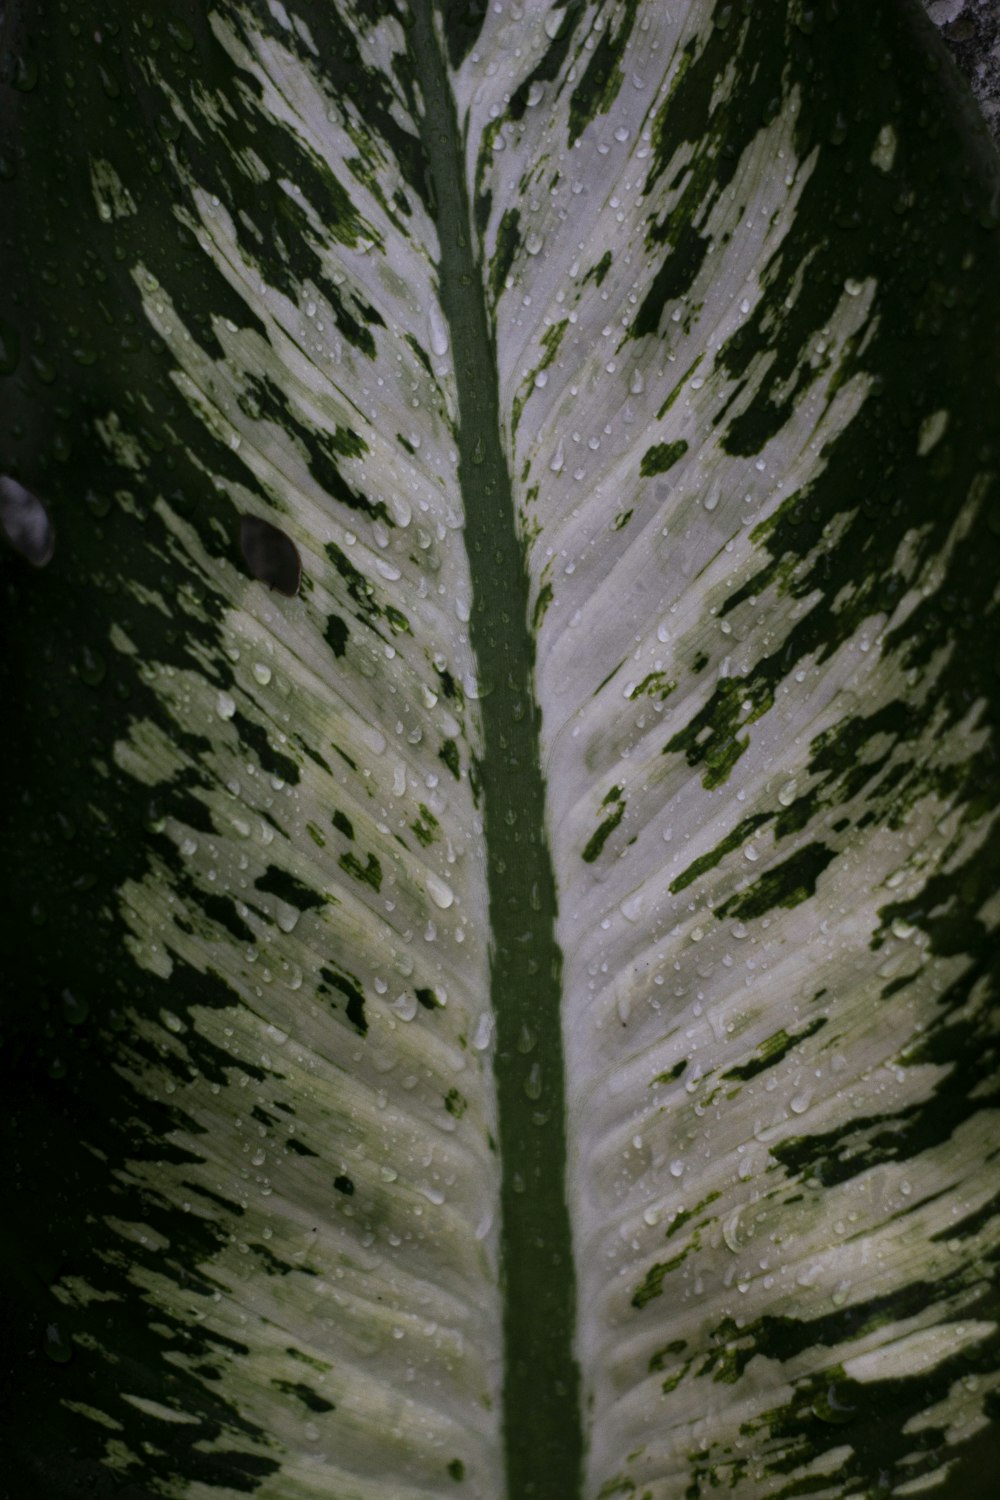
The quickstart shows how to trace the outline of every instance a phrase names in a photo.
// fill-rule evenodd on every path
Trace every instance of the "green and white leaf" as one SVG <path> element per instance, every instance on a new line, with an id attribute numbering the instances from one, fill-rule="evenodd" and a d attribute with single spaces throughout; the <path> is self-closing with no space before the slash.
<path id="1" fill-rule="evenodd" d="M 0 465 L 52 500 L 60 544 L 44 575 L 9 569 L 6 689 L 23 703 L 24 732 L 8 749 L 10 847 L 29 851 L 8 892 L 12 1127 L 25 1166 L 16 1219 L 24 1327 L 51 1359 L 12 1382 L 10 1453 L 23 1493 L 297 1497 L 594 1497 L 959 1495 L 990 1464 L 1000 1392 L 997 1194 L 995 587 L 997 168 L 913 6 L 657 5 L 235 4 L 112 14 L 85 1 L 72 16 L 0 15 L 12 48 L 17 268 L 0 344 L 10 394 Z M 288 600 L 249 576 L 236 542 L 243 514 L 280 526 L 302 558 L 301 594 Z"/>

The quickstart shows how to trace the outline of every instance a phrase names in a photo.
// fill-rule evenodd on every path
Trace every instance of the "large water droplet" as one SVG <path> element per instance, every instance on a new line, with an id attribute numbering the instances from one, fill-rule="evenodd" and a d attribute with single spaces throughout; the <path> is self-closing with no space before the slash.
<path id="1" fill-rule="evenodd" d="M 454 899 L 454 894 L 450 886 L 438 877 L 432 873 L 427 876 L 427 889 L 432 899 L 439 908 L 446 910 L 452 906 Z"/>
<path id="2" fill-rule="evenodd" d="M 479 1017 L 472 1039 L 472 1045 L 475 1050 L 481 1052 L 487 1050 L 491 1043 L 493 1034 L 494 1024 L 493 1015 L 489 1012 L 482 1012 Z"/>
<path id="3" fill-rule="evenodd" d="M 45 1329 L 44 1347 L 47 1357 L 55 1363 L 60 1364 L 68 1363 L 72 1357 L 73 1349 L 71 1341 L 66 1337 L 57 1324 L 51 1322 Z"/>
<path id="4" fill-rule="evenodd" d="M 80 678 L 87 686 L 96 687 L 100 685 L 106 674 L 106 663 L 104 658 L 100 653 L 85 645 L 82 649 L 80 663 L 78 670 Z"/>
<path id="5" fill-rule="evenodd" d="M 31 564 L 39 568 L 48 563 L 54 553 L 55 533 L 47 509 L 41 500 L 13 478 L 0 475 L 0 527 L 11 546 Z"/>
<path id="6" fill-rule="evenodd" d="M 31 55 L 18 55 L 13 60 L 13 66 L 11 72 L 11 82 L 14 88 L 20 92 L 27 93 L 33 91 L 37 85 L 39 77 L 39 68 L 37 60 Z"/>
<path id="7" fill-rule="evenodd" d="M 542 1077 L 540 1063 L 534 1062 L 531 1067 L 524 1083 L 524 1093 L 530 1100 L 537 1101 L 542 1095 Z"/>
<path id="8" fill-rule="evenodd" d="M 435 302 L 431 307 L 429 315 L 429 338 L 432 353 L 436 356 L 443 357 L 448 353 L 449 345 L 449 335 L 447 325 L 440 309 Z"/>

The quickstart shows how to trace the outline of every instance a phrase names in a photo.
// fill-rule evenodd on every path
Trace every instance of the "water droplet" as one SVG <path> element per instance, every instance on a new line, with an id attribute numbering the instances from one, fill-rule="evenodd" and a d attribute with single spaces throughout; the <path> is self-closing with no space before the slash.
<path id="1" fill-rule="evenodd" d="M 50 1322 L 45 1329 L 44 1346 L 46 1355 L 53 1362 L 59 1364 L 67 1363 L 72 1359 L 73 1349 L 71 1341 L 66 1337 L 57 1324 Z"/>
<path id="2" fill-rule="evenodd" d="M 492 1040 L 494 1025 L 494 1020 L 491 1012 L 483 1012 L 479 1016 L 472 1039 L 472 1045 L 475 1050 L 481 1052 L 488 1049 Z"/>
<path id="3" fill-rule="evenodd" d="M 18 55 L 13 60 L 11 82 L 14 88 L 20 92 L 25 93 L 32 92 L 37 85 L 39 77 L 39 68 L 37 60 L 31 56 Z"/>
<path id="4" fill-rule="evenodd" d="M 235 701 L 231 695 L 221 690 L 217 695 L 216 710 L 219 717 L 224 720 L 231 720 L 235 714 L 237 706 Z"/>
<path id="5" fill-rule="evenodd" d="M 551 471 L 555 473 L 561 472 L 565 463 L 565 455 L 564 442 L 561 437 L 549 465 Z"/>
<path id="6" fill-rule="evenodd" d="M 252 668 L 254 677 L 258 683 L 266 686 L 271 680 L 272 674 L 271 669 L 266 663 L 256 662 Z"/>
<path id="7" fill-rule="evenodd" d="M 114 100 L 119 98 L 121 93 L 121 86 L 113 71 L 101 62 L 97 67 L 102 89 L 107 98 Z"/>
<path id="8" fill-rule="evenodd" d="M 414 995 L 403 991 L 392 1004 L 391 1009 L 402 1021 L 409 1022 L 416 1017 L 418 1003 Z"/>
<path id="9" fill-rule="evenodd" d="M 449 337 L 448 328 L 442 313 L 436 301 L 431 307 L 429 315 L 429 339 L 432 353 L 438 357 L 443 357 L 448 353 L 449 345 Z"/>
<path id="10" fill-rule="evenodd" d="M 89 1012 L 89 1007 L 86 1001 L 78 999 L 70 990 L 66 989 L 62 993 L 61 997 L 63 1013 L 68 1023 L 74 1026 L 82 1024 L 85 1020 Z"/>
<path id="11" fill-rule="evenodd" d="M 640 891 L 625 899 L 620 905 L 620 910 L 627 920 L 634 923 L 641 919 L 644 908 L 644 894 Z"/>
<path id="12" fill-rule="evenodd" d="M 106 662 L 100 653 L 86 645 L 82 647 L 79 671 L 80 678 L 87 686 L 96 687 L 100 685 L 106 674 Z"/>
<path id="13" fill-rule="evenodd" d="M 722 1231 L 724 1240 L 728 1248 L 734 1253 L 739 1253 L 742 1248 L 739 1237 L 740 1219 L 741 1210 L 737 1209 L 723 1223 Z"/>
<path id="14" fill-rule="evenodd" d="M 193 50 L 195 44 L 192 32 L 184 22 L 175 19 L 171 19 L 166 22 L 167 33 L 170 37 L 182 51 L 189 52 Z"/>
<path id="15" fill-rule="evenodd" d="M 0 474 L 0 528 L 11 546 L 33 566 L 42 567 L 50 561 L 54 551 L 55 533 L 47 510 L 43 502 L 15 479 Z"/>
<path id="16" fill-rule="evenodd" d="M 786 807 L 791 805 L 794 800 L 796 792 L 796 782 L 793 778 L 783 785 L 778 793 L 778 800 L 781 805 Z"/>
<path id="17" fill-rule="evenodd" d="M 454 894 L 450 886 L 434 874 L 428 874 L 426 883 L 428 892 L 435 903 L 441 910 L 446 910 L 452 906 L 454 899 Z"/>
<path id="18" fill-rule="evenodd" d="M 679 1179 L 682 1176 L 685 1169 L 684 1162 L 678 1158 L 670 1162 L 669 1170 L 672 1177 Z"/>
<path id="19" fill-rule="evenodd" d="M 537 1061 L 532 1064 L 524 1084 L 524 1093 L 530 1100 L 537 1101 L 542 1095 L 542 1082 L 541 1065 Z"/>

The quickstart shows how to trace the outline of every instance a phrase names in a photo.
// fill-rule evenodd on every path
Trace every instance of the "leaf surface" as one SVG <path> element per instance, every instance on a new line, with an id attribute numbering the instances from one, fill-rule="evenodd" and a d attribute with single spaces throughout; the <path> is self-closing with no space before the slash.
<path id="1" fill-rule="evenodd" d="M 993 657 L 998 164 L 915 6 L 584 6 L 178 4 L 151 13 L 82 6 L 63 17 L 26 3 L 5 14 L 13 287 L 0 338 L 6 390 L 0 468 L 52 506 L 57 552 L 43 574 L 9 562 L 4 671 L 19 730 L 7 743 L 11 1124 L 18 1165 L 14 1327 L 34 1363 L 13 1377 L 8 1445 L 23 1493 L 292 1497 L 591 1496 L 967 1495 L 990 1466 L 997 1395 L 996 662 Z"/>

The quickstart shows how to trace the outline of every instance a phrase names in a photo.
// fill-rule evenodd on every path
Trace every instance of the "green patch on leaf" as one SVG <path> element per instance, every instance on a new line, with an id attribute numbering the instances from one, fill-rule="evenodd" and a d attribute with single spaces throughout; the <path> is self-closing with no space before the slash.
<path id="1" fill-rule="evenodd" d="M 747 889 L 731 898 L 716 908 L 715 915 L 719 918 L 755 919 L 776 908 L 791 908 L 810 898 L 815 892 L 817 880 L 835 857 L 834 849 L 816 840 L 773 868 Z"/>
<path id="2" fill-rule="evenodd" d="M 365 1000 L 356 976 L 344 973 L 328 967 L 323 967 L 320 972 L 323 981 L 342 995 L 347 1002 L 346 1011 L 348 1019 L 362 1035 L 367 1034 L 368 1024 L 365 1015 Z"/>
<path id="3" fill-rule="evenodd" d="M 682 438 L 673 442 L 656 444 L 647 449 L 641 460 L 640 473 L 644 478 L 663 473 L 670 469 L 688 450 L 688 442 Z"/>
<path id="4" fill-rule="evenodd" d="M 438 820 L 423 803 L 419 803 L 419 817 L 410 825 L 420 843 L 425 847 L 429 846 L 438 838 L 440 826 Z"/>
<path id="5" fill-rule="evenodd" d="M 354 879 L 369 886 L 376 892 L 380 892 L 383 876 L 381 862 L 375 854 L 369 853 L 363 866 L 354 853 L 350 851 L 341 855 L 338 862 L 341 868 Z"/>
<path id="6" fill-rule="evenodd" d="M 640 1310 L 653 1300 L 661 1295 L 665 1277 L 682 1265 L 687 1256 L 690 1247 L 686 1247 L 680 1254 L 664 1262 L 656 1262 L 649 1268 L 643 1281 L 631 1299 L 631 1305 Z"/>
<path id="7" fill-rule="evenodd" d="M 532 616 L 532 624 L 534 631 L 538 630 L 544 618 L 546 612 L 553 599 L 553 589 L 551 583 L 545 582 L 540 589 L 536 598 Z"/>
<path id="8" fill-rule="evenodd" d="M 664 702 L 676 688 L 676 683 L 667 680 L 666 673 L 662 670 L 656 670 L 649 673 L 634 686 L 629 689 L 627 696 L 630 701 L 635 701 L 641 697 L 646 696 Z"/>
<path id="9" fill-rule="evenodd" d="M 827 1017 L 818 1017 L 799 1032 L 790 1033 L 783 1029 L 777 1031 L 757 1048 L 754 1055 L 747 1063 L 735 1066 L 722 1073 L 722 1078 L 746 1081 L 780 1062 L 796 1045 L 814 1035 L 827 1024 Z"/>
<path id="10" fill-rule="evenodd" d="M 256 888 L 262 892 L 273 894 L 286 903 L 296 907 L 301 911 L 322 908 L 326 903 L 325 895 L 312 890 L 303 882 L 296 877 L 274 865 L 269 865 L 263 875 L 257 878 L 254 883 Z"/>
<path id="11" fill-rule="evenodd" d="M 337 809 L 333 814 L 331 820 L 334 827 L 349 839 L 353 840 L 355 836 L 353 824 L 346 814 Z"/>
<path id="12" fill-rule="evenodd" d="M 612 806 L 612 811 L 601 822 L 584 847 L 582 857 L 585 862 L 592 863 L 598 859 L 609 836 L 621 822 L 625 812 L 626 804 L 621 787 L 615 786 L 607 793 L 602 802 L 602 807 Z"/>
<path id="13" fill-rule="evenodd" d="M 744 819 L 710 851 L 694 860 L 686 869 L 671 882 L 670 887 L 671 892 L 676 893 L 684 889 L 701 876 L 717 866 L 726 855 L 741 847 L 749 838 L 755 830 L 767 822 L 771 815 L 766 813 L 758 813 Z"/>
<path id="14" fill-rule="evenodd" d="M 452 738 L 443 741 L 438 753 L 439 759 L 441 759 L 456 780 L 460 780 L 460 759 L 457 744 Z"/>

